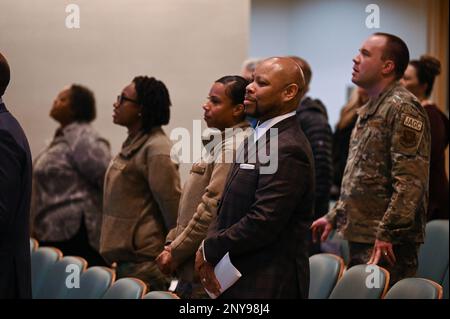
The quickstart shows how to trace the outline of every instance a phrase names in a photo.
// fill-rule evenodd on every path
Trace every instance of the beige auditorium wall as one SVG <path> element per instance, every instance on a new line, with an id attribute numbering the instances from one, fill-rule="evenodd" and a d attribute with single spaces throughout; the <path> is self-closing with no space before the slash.
<path id="1" fill-rule="evenodd" d="M 250 0 L 116 0 L 112 1 L 98 0 L 74 0 L 70 1 L 52 0 L 0 0 L 0 50 L 8 58 L 12 71 L 12 81 L 4 99 L 9 108 L 21 122 L 29 138 L 33 156 L 37 155 L 39 151 L 52 136 L 57 125 L 48 115 L 54 97 L 64 85 L 72 83 L 84 84 L 91 88 L 96 95 L 98 116 L 94 125 L 111 143 L 114 154 L 118 151 L 122 142 L 126 137 L 126 129 L 112 125 L 112 103 L 123 87 L 131 81 L 134 76 L 143 74 L 157 77 L 165 82 L 170 91 L 173 105 L 171 123 L 163 129 L 169 134 L 174 127 L 184 127 L 192 131 L 192 121 L 203 119 L 201 106 L 207 96 L 210 85 L 217 78 L 225 74 L 238 73 L 242 62 L 247 57 L 248 45 Z M 80 29 L 66 27 L 66 19 L 73 11 L 66 13 L 66 7 L 70 4 L 76 4 L 80 10 Z M 181 170 L 183 181 L 188 173 L 189 165 L 184 165 Z"/>

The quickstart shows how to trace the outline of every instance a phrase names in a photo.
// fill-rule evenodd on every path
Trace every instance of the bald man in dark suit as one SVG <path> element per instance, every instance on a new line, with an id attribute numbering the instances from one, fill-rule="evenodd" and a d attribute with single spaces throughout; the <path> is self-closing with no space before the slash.
<path id="1" fill-rule="evenodd" d="M 298 124 L 295 115 L 296 108 L 304 92 L 305 84 L 302 72 L 298 65 L 290 58 L 270 58 L 258 64 L 254 73 L 254 81 L 248 85 L 244 103 L 248 115 L 258 119 L 258 124 L 254 134 L 244 144 L 242 161 L 238 159 L 230 171 L 218 211 L 217 219 L 210 227 L 208 234 L 196 256 L 196 269 L 203 285 L 209 291 L 218 296 L 220 287 L 214 272 L 214 268 L 227 252 L 232 262 L 242 275 L 238 281 L 219 296 L 223 298 L 307 298 L 309 286 L 308 231 L 312 220 L 314 205 L 314 165 L 310 145 Z M 270 159 L 271 163 L 264 163 L 264 154 L 268 154 L 272 143 L 278 144 L 276 148 L 271 150 Z"/>
<path id="2" fill-rule="evenodd" d="M 29 231 L 29 214 L 31 191 L 31 157 L 27 139 L 19 123 L 8 111 L 2 99 L 4 93 L 9 83 L 10 73 L 8 63 L 0 52 L 0 299 L 9 298 L 31 298 L 31 277 Z"/>

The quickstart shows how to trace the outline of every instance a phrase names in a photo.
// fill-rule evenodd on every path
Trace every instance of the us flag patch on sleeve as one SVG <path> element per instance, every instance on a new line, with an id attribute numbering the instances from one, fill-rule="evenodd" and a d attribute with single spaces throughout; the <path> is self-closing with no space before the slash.
<path id="1" fill-rule="evenodd" d="M 423 122 L 421 121 L 408 116 L 406 116 L 406 117 L 403 124 L 408 127 L 420 132 L 422 130 L 423 126 Z"/>

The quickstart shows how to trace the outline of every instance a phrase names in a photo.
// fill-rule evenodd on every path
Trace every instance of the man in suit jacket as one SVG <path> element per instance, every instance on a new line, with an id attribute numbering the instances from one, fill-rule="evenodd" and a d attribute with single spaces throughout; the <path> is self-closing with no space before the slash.
<path id="1" fill-rule="evenodd" d="M 254 81 L 248 85 L 245 99 L 246 113 L 258 119 L 260 124 L 256 128 L 255 135 L 250 136 L 243 149 L 245 162 L 236 161 L 229 174 L 220 205 L 216 221 L 210 227 L 208 235 L 196 255 L 196 269 L 203 285 L 209 291 L 218 296 L 220 287 L 214 272 L 214 267 L 228 251 L 232 262 L 243 276 L 219 297 L 224 298 L 307 298 L 309 286 L 309 265 L 307 232 L 312 220 L 314 205 L 314 165 L 310 146 L 297 122 L 295 110 L 304 92 L 305 84 L 302 70 L 291 58 L 270 58 L 258 64 L 254 73 Z M 276 161 L 277 165 L 275 170 L 268 169 L 267 163 L 263 163 L 260 150 L 267 151 L 270 143 L 278 143 L 275 154 L 270 154 L 270 159 Z M 268 133 L 270 129 L 275 129 L 271 133 L 277 130 L 277 136 Z M 250 146 L 255 139 L 256 147 Z M 251 161 L 251 157 L 256 157 L 256 161 Z"/>
<path id="2" fill-rule="evenodd" d="M 2 99 L 4 93 L 9 82 L 10 74 L 8 63 L 0 52 L 0 299 L 9 298 L 31 298 L 31 277 L 29 231 L 29 212 L 31 192 L 31 155 L 26 137 L 19 123 L 8 111 Z"/>

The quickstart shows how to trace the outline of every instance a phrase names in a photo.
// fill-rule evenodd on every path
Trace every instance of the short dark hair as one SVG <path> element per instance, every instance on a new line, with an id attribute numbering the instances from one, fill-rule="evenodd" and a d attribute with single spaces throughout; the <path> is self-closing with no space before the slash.
<path id="1" fill-rule="evenodd" d="M 10 69 L 7 61 L 5 57 L 0 53 L 0 96 L 3 96 L 10 81 Z"/>
<path id="2" fill-rule="evenodd" d="M 163 82 L 152 77 L 142 76 L 138 76 L 133 79 L 137 95 L 137 100 L 142 106 L 142 127 L 144 131 L 149 131 L 154 127 L 168 124 L 170 119 L 170 110 L 171 102 L 168 89 Z"/>
<path id="3" fill-rule="evenodd" d="M 74 120 L 77 122 L 85 122 L 89 123 L 93 121 L 96 117 L 96 113 L 95 98 L 93 92 L 89 89 L 81 85 L 75 84 L 70 85 L 70 98 L 71 108 L 74 114 Z"/>
<path id="4" fill-rule="evenodd" d="M 395 66 L 394 72 L 397 80 L 401 79 L 408 65 L 409 61 L 409 52 L 408 48 L 406 44 L 403 40 L 396 36 L 391 34 L 379 32 L 372 35 L 377 36 L 384 36 L 387 40 L 385 48 L 382 57 L 383 60 L 391 60 L 394 62 Z"/>
<path id="5" fill-rule="evenodd" d="M 426 84 L 427 86 L 425 93 L 425 96 L 428 98 L 431 94 L 433 88 L 435 77 L 440 74 L 441 70 L 441 65 L 439 60 L 431 56 L 427 55 L 422 55 L 419 60 L 412 60 L 410 63 L 416 70 L 419 83 L 422 84 Z"/>
<path id="6" fill-rule="evenodd" d="M 244 101 L 247 86 L 250 82 L 244 78 L 240 76 L 236 75 L 232 75 L 230 76 L 224 76 L 214 82 L 223 84 L 227 86 L 226 87 L 225 94 L 230 98 L 234 105 L 238 104 L 242 104 Z"/>

